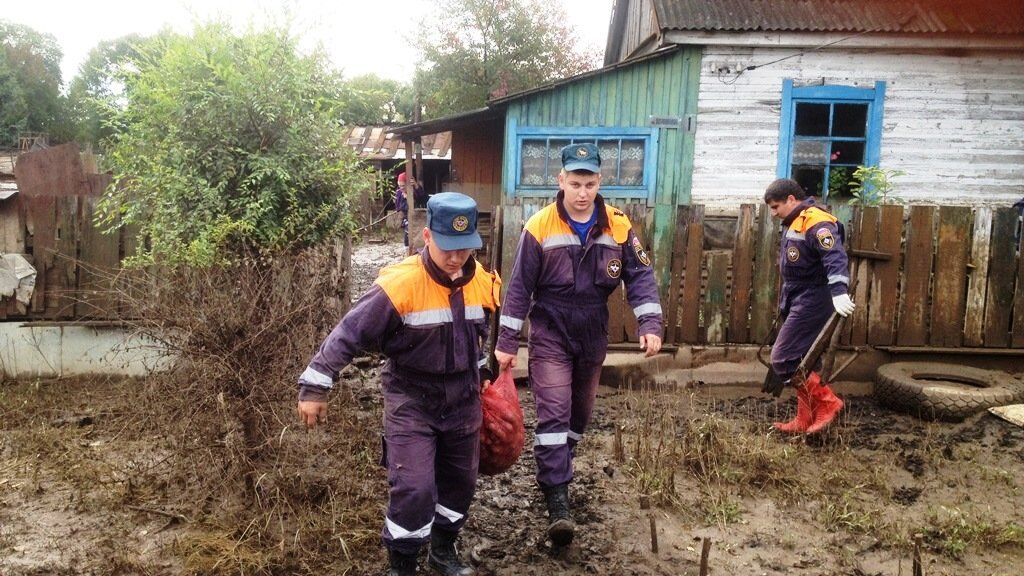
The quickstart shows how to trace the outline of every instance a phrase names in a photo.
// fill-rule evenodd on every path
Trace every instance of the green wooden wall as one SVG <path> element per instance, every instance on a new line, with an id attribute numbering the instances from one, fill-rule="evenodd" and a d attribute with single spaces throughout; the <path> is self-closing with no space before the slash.
<path id="1" fill-rule="evenodd" d="M 508 167 L 516 165 L 515 153 L 516 131 L 521 127 L 649 127 L 649 116 L 684 117 L 696 114 L 701 54 L 699 48 L 678 48 L 673 52 L 588 77 L 512 101 L 507 106 L 503 185 L 504 197 L 503 272 L 509 273 L 515 249 L 525 220 L 553 198 L 555 190 L 543 197 L 513 197 Z M 669 284 L 671 243 L 675 226 L 676 205 L 689 204 L 693 171 L 694 135 L 683 128 L 659 129 L 656 184 L 653 203 L 635 200 L 613 203 L 628 210 L 636 230 L 652 252 L 664 287 Z"/>

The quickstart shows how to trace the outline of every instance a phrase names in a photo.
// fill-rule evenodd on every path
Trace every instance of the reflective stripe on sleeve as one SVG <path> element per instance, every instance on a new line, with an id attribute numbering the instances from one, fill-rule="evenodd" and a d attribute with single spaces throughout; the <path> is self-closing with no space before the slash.
<path id="1" fill-rule="evenodd" d="M 300 381 L 304 383 L 329 388 L 333 386 L 333 378 L 318 371 L 308 366 L 300 376 Z"/>
<path id="2" fill-rule="evenodd" d="M 658 303 L 647 303 L 638 306 L 633 309 L 634 315 L 638 318 L 644 315 L 655 314 L 662 314 L 662 306 Z"/>
<path id="3" fill-rule="evenodd" d="M 524 324 L 524 320 L 508 316 L 503 314 L 500 319 L 500 325 L 510 329 L 518 331 L 521 330 Z"/>

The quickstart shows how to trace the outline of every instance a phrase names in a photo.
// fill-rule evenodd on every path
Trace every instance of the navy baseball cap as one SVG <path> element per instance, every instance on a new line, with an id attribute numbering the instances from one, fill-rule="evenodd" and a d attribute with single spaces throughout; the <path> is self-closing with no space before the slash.
<path id="1" fill-rule="evenodd" d="M 597 146 L 591 143 L 573 143 L 561 149 L 561 157 L 564 170 L 569 172 L 578 170 L 582 170 L 599 174 L 601 162 L 600 154 Z"/>
<path id="2" fill-rule="evenodd" d="M 477 249 L 482 247 L 482 240 L 477 231 L 477 205 L 474 199 L 464 194 L 452 192 L 445 192 L 432 195 L 427 203 L 427 225 L 431 232 L 433 240 L 440 249 L 448 251 L 470 249 Z"/>

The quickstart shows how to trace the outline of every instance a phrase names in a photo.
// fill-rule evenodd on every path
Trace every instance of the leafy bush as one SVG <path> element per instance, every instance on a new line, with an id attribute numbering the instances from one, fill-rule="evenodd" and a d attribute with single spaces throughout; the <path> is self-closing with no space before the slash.
<path id="1" fill-rule="evenodd" d="M 871 206 L 877 206 L 889 203 L 902 203 L 902 199 L 890 195 L 893 190 L 892 179 L 904 175 L 903 171 L 888 169 L 884 169 L 874 166 L 860 166 L 853 172 L 853 182 L 851 187 L 853 198 L 850 203 L 854 205 Z"/>
<path id="2" fill-rule="evenodd" d="M 310 246 L 352 228 L 347 200 L 368 183 L 366 174 L 344 142 L 342 128 L 337 119 L 343 106 L 340 77 L 329 69 L 323 54 L 301 55 L 295 38 L 283 30 L 251 31 L 239 37 L 225 24 L 210 24 L 197 27 L 190 36 L 164 34 L 141 46 L 133 65 L 120 67 L 128 104 L 113 120 L 116 130 L 107 147 L 115 181 L 101 202 L 102 222 L 111 228 L 121 224 L 137 227 L 146 241 L 135 261 L 145 263 L 156 261 L 204 266 L 231 261 L 244 252 L 275 253 Z"/>

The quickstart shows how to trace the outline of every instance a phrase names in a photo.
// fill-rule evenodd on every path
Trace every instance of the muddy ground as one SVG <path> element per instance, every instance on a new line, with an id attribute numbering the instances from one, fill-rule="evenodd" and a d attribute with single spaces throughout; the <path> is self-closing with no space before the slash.
<path id="1" fill-rule="evenodd" d="M 571 495 L 578 537 L 569 549 L 553 550 L 544 537 L 545 520 L 529 450 L 509 473 L 482 479 L 460 546 L 483 574 L 506 575 L 696 575 L 703 538 L 711 539 L 710 574 L 881 575 L 910 574 L 914 535 L 920 534 L 925 575 L 1016 575 L 1024 573 L 1024 430 L 984 413 L 960 424 L 928 423 L 877 406 L 869 396 L 848 396 L 847 409 L 827 435 L 812 439 L 782 437 L 770 432 L 770 421 L 787 417 L 795 407 L 792 398 L 775 403 L 752 389 L 663 380 L 643 390 L 601 388 L 593 424 L 579 447 Z M 331 403 L 332 419 L 325 431 L 309 435 L 291 426 L 292 401 L 285 394 L 273 411 L 280 422 L 280 453 L 302 455 L 298 461 L 269 462 L 257 485 L 293 483 L 290 510 L 270 516 L 289 538 L 257 545 L 245 537 L 252 526 L 224 526 L 212 518 L 228 505 L 193 495 L 195 477 L 210 478 L 230 470 L 181 458 L 176 450 L 192 429 L 179 415 L 162 419 L 160 401 L 147 393 L 147 382 L 113 379 L 0 384 L 0 575 L 87 574 L 373 574 L 382 571 L 385 558 L 376 543 L 387 495 L 383 471 L 371 463 L 379 456 L 379 359 L 369 358 L 347 373 Z M 309 534 L 286 526 L 305 511 L 333 520 L 325 556 L 303 557 L 301 542 Z M 401 258 L 401 247 L 382 245 L 356 262 L 364 277 L 381 261 Z M 528 428 L 535 421 L 530 388 L 519 382 Z M 651 520 L 656 527 L 658 551 L 652 553 Z M 865 388 L 840 382 L 839 391 Z M 336 508 L 329 517 L 324 501 Z"/>

